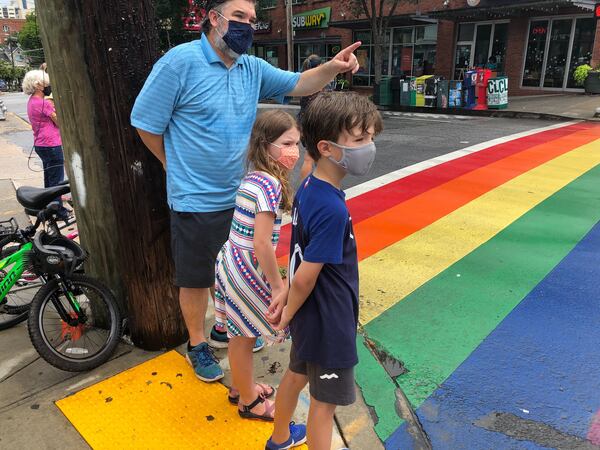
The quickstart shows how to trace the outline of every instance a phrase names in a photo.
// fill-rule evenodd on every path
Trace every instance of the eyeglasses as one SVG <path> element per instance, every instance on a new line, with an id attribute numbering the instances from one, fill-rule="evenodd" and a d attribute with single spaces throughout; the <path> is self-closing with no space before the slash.
<path id="1" fill-rule="evenodd" d="M 256 23 L 248 22 L 252 29 L 256 31 L 258 29 L 258 25 Z M 234 20 L 233 19 L 229 19 L 225 17 L 222 13 L 217 10 L 215 10 L 216 13 L 221 16 L 221 17 L 229 22 L 230 20 Z"/>

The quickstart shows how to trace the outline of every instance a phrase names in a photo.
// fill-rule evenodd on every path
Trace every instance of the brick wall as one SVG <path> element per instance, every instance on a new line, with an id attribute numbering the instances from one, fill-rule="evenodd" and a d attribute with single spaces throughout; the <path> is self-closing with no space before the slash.
<path id="1" fill-rule="evenodd" d="M 595 67 L 600 65 L 600 20 L 598 20 L 597 23 L 593 53 L 592 58 L 592 66 Z"/>
<path id="2" fill-rule="evenodd" d="M 456 24 L 451 21 L 440 21 L 438 24 L 438 32 L 436 56 L 436 63 L 435 72 L 440 75 L 452 80 L 453 74 L 452 75 L 454 60 L 455 36 Z"/>
<path id="3" fill-rule="evenodd" d="M 25 19 L 8 19 L 0 18 L 0 38 L 2 45 L 10 35 L 20 31 L 25 23 Z M 5 31 L 5 27 L 8 27 L 8 31 Z"/>

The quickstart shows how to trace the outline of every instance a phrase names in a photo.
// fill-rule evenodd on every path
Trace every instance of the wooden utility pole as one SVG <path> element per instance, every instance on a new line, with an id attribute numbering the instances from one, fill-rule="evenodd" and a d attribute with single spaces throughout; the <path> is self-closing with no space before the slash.
<path id="1" fill-rule="evenodd" d="M 130 113 L 135 99 L 159 54 L 152 0 L 37 0 L 36 7 L 52 86 L 56 102 L 67 170 L 71 184 L 82 244 L 91 254 L 85 270 L 107 282 L 128 312 L 132 342 L 145 349 L 157 349 L 173 347 L 185 341 L 186 333 L 172 281 L 172 263 L 170 254 L 169 217 L 165 194 L 165 178 L 162 166 L 144 146 L 129 122 Z"/>
<path id="2" fill-rule="evenodd" d="M 287 31 L 286 35 L 287 39 L 287 71 L 294 71 L 293 58 L 294 60 L 293 37 L 293 19 L 292 4 L 292 0 L 286 0 L 286 25 Z"/>

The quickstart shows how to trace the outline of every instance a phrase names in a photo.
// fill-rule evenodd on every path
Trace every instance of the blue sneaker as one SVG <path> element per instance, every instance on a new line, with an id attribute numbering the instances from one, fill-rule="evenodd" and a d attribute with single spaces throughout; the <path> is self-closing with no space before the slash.
<path id="1" fill-rule="evenodd" d="M 190 349 L 186 355 L 186 359 L 193 368 L 196 376 L 201 380 L 207 382 L 212 382 L 220 379 L 224 377 L 224 373 L 219 365 L 219 362 L 206 342 L 204 342 Z"/>
<path id="2" fill-rule="evenodd" d="M 208 340 L 209 345 L 214 348 L 219 349 L 223 349 L 228 347 L 229 339 L 226 332 L 217 331 L 216 326 L 213 326 Z M 256 340 L 253 350 L 253 352 L 257 352 L 264 348 L 265 344 L 262 338 L 258 337 Z"/>
<path id="3" fill-rule="evenodd" d="M 291 421 L 289 427 L 290 432 L 290 436 L 286 442 L 279 444 L 273 442 L 271 438 L 266 442 L 265 450 L 284 450 L 299 446 L 306 442 L 306 426 L 302 424 L 298 425 Z"/>

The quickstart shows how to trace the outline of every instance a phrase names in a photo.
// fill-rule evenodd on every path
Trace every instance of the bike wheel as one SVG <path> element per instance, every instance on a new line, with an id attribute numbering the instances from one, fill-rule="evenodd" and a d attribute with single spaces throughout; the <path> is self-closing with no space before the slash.
<path id="1" fill-rule="evenodd" d="M 0 305 L 0 330 L 7 329 L 20 323 L 27 319 L 31 302 L 42 283 L 38 282 L 24 283 L 18 282 L 8 293 Z"/>
<path id="2" fill-rule="evenodd" d="M 110 290 L 98 281 L 85 275 L 74 274 L 65 282 L 68 287 L 69 294 L 76 299 L 85 315 L 85 320 L 73 326 L 62 319 L 58 311 L 62 307 L 69 317 L 76 319 L 79 317 L 58 281 L 54 278 L 41 288 L 33 299 L 29 313 L 28 326 L 31 341 L 40 356 L 53 366 L 66 371 L 86 371 L 99 366 L 108 360 L 118 344 L 122 330 L 121 317 L 117 303 Z"/>

